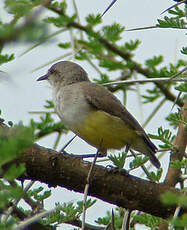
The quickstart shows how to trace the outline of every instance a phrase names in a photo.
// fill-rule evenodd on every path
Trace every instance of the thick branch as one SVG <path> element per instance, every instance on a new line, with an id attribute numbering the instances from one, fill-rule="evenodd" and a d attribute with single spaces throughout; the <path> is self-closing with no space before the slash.
<path id="1" fill-rule="evenodd" d="M 181 123 L 179 127 L 177 135 L 175 139 L 174 143 L 178 148 L 178 150 L 172 153 L 170 157 L 170 162 L 173 161 L 179 160 L 181 161 L 183 159 L 185 152 L 187 144 L 187 129 L 186 125 Z M 173 168 L 170 166 L 167 173 L 166 178 L 164 183 L 171 186 L 175 186 L 180 180 L 181 170 L 179 169 Z M 185 103 L 181 112 L 182 113 L 182 117 L 186 122 L 187 120 L 187 110 L 183 110 L 186 108 L 187 108 L 187 97 Z"/>
<path id="2" fill-rule="evenodd" d="M 125 173 L 113 172 L 101 166 L 95 166 L 92 178 L 90 184 L 89 195 L 93 196 L 110 203 L 133 210 L 138 210 L 146 212 L 156 216 L 166 218 L 173 214 L 175 207 L 165 207 L 160 201 L 160 195 L 168 191 L 179 193 L 179 190 L 175 189 L 163 184 L 158 184 L 147 181 Z M 60 186 L 74 191 L 83 193 L 90 164 L 78 158 L 64 154 L 60 154 L 55 151 L 41 147 L 37 145 L 33 145 L 32 147 L 26 150 L 22 156 L 17 162 L 24 162 L 26 166 L 26 174 L 21 179 L 28 179 L 40 181 L 46 183 L 49 187 L 54 186 Z"/>

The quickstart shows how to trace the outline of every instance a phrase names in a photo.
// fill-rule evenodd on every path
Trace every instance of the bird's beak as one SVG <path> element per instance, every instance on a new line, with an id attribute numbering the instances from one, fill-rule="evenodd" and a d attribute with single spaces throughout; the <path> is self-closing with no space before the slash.
<path id="1" fill-rule="evenodd" d="M 45 75 L 44 75 L 37 79 L 37 81 L 47 80 L 48 78 L 48 74 L 47 74 Z"/>

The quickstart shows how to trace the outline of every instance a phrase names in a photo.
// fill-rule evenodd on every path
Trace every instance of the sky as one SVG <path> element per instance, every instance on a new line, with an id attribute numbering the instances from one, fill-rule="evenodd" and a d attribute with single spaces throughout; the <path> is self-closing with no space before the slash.
<path id="1" fill-rule="evenodd" d="M 33 72 L 33 70 L 63 55 L 65 52 L 56 45 L 61 41 L 68 41 L 69 37 L 69 33 L 63 33 L 51 41 L 43 44 L 25 55 L 18 57 L 32 44 L 22 44 L 8 43 L 4 48 L 3 53 L 15 53 L 15 60 L 7 64 L 1 65 L 0 70 L 6 72 L 9 76 L 8 81 L 1 77 L 0 86 L 0 107 L 3 117 L 6 121 L 12 120 L 14 124 L 20 121 L 27 125 L 32 116 L 29 112 L 43 110 L 44 101 L 52 98 L 51 90 L 48 83 L 41 82 L 37 82 L 36 79 L 47 72 L 50 65 Z M 138 50 L 136 51 L 135 60 L 143 64 L 145 59 L 150 58 L 154 55 L 164 55 L 165 64 L 174 63 L 179 59 L 184 57 L 179 51 L 185 45 L 185 32 L 181 30 L 163 29 L 151 29 L 153 30 L 131 31 L 124 31 L 123 41 L 126 41 L 138 39 L 142 41 Z M 131 1 L 123 0 L 118 0 L 110 10 L 106 14 L 103 18 L 103 25 L 109 25 L 115 22 L 124 25 L 126 29 L 130 29 L 140 27 L 152 26 L 156 24 L 158 19 L 161 19 L 168 14 L 160 15 L 161 12 L 171 6 L 174 2 L 170 0 L 155 0 L 157 1 L 146 0 L 142 1 L 138 0 Z M 84 25 L 84 18 L 87 14 L 94 13 L 92 14 L 102 13 L 107 7 L 112 0 L 96 0 L 92 1 L 76 0 L 77 5 L 81 21 Z M 74 193 L 65 189 L 59 188 L 53 190 L 52 198 L 46 202 L 47 208 L 52 208 L 55 200 L 57 202 L 70 201 L 76 201 L 83 198 L 83 194 Z M 139 107 L 137 95 L 133 92 L 128 95 L 127 102 L 127 108 L 136 118 L 141 124 L 146 118 L 146 116 L 150 110 L 150 104 L 145 107 L 142 114 Z M 146 132 L 157 133 L 157 127 L 162 125 L 165 129 L 170 126 L 163 120 L 171 111 L 172 103 L 167 103 L 159 112 L 146 128 Z M 107 210 L 111 210 L 111 205 L 98 201 L 95 207 L 88 210 L 87 221 L 94 224 L 94 218 L 104 215 Z M 89 145 L 77 138 L 70 147 L 68 147 L 67 151 L 83 153 L 96 151 Z M 91 80 L 98 77 L 94 69 L 85 62 L 82 62 L 81 65 L 88 73 Z M 39 144 L 46 147 L 52 147 L 55 139 L 55 134 L 40 141 Z M 10 20 L 10 16 L 3 12 L 1 1 L 0 6 L 0 19 L 6 21 Z M 62 147 L 74 134 L 70 133 L 64 137 L 61 143 Z M 160 161 L 163 166 L 167 167 L 167 162 L 168 156 L 166 156 Z M 73 12 L 73 8 L 72 1 L 69 0 L 69 12 Z M 44 12 L 43 17 L 47 16 L 49 12 Z M 62 229 L 71 229 L 68 226 Z M 51 32 L 58 30 L 53 28 Z M 116 94 L 121 99 L 120 94 Z M 37 120 L 38 116 L 33 117 Z M 40 185 L 37 182 L 35 186 Z M 139 88 L 143 92 L 143 88 Z M 138 225 L 137 229 L 141 229 Z"/>

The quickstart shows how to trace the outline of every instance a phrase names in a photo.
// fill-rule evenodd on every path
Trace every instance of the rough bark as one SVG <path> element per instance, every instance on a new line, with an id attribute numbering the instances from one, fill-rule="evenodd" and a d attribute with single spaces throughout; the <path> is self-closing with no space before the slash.
<path id="1" fill-rule="evenodd" d="M 173 214 L 175 207 L 167 207 L 162 204 L 159 196 L 167 191 L 169 191 L 181 194 L 179 190 L 164 184 L 158 184 L 141 179 L 123 172 L 112 171 L 101 166 L 95 166 L 94 169 L 93 176 L 90 183 L 89 195 L 96 197 L 104 201 L 126 208 L 133 210 L 139 210 L 157 216 L 164 218 L 167 218 Z M 64 154 L 60 154 L 55 151 L 41 147 L 35 144 L 24 152 L 20 159 L 16 162 L 24 162 L 26 166 L 26 174 L 20 179 L 28 179 L 35 180 L 46 183 L 50 187 L 60 186 L 74 191 L 83 193 L 87 175 L 91 164 L 78 158 Z"/>

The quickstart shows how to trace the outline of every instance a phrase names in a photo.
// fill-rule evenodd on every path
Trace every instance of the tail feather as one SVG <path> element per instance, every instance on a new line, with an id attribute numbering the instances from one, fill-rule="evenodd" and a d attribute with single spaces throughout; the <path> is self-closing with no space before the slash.
<path id="1" fill-rule="evenodd" d="M 159 160 L 156 158 L 155 153 L 157 152 L 157 148 L 151 141 L 148 137 L 148 136 L 144 134 L 143 139 L 142 137 L 138 139 L 137 140 L 132 147 L 133 148 L 138 151 L 148 156 L 149 157 L 151 162 L 155 167 L 160 168 L 161 165 L 160 164 Z"/>

